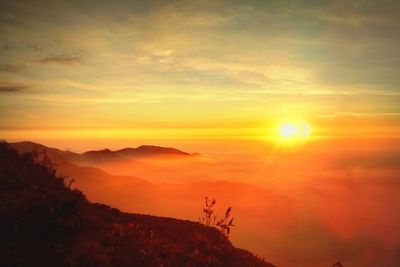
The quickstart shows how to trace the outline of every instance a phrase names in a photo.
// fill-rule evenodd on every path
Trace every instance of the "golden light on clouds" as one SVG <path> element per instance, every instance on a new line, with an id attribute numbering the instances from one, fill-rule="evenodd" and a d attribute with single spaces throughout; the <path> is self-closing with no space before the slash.
<path id="1" fill-rule="evenodd" d="M 357 4 L 332 1 L 320 6 L 301 0 L 296 3 L 261 1 L 126 1 L 120 3 L 85 1 L 46 1 L 39 5 L 31 1 L 7 1 L 1 4 L 0 51 L 0 124 L 4 131 L 58 129 L 92 131 L 94 139 L 105 134 L 103 130 L 156 128 L 173 132 L 177 129 L 197 129 L 197 133 L 188 136 L 202 135 L 211 131 L 224 132 L 224 136 L 261 136 L 264 128 L 272 129 L 274 121 L 288 114 L 298 113 L 313 121 L 313 128 L 333 128 L 333 130 L 320 130 L 318 134 L 331 135 L 359 134 L 344 128 L 363 117 L 363 135 L 398 134 L 397 128 L 400 120 L 399 64 L 392 56 L 397 54 L 399 38 L 397 33 L 398 23 L 396 8 L 388 4 L 377 7 L 372 0 Z M 375 129 L 377 122 L 385 131 Z M 256 134 L 248 129 L 260 128 Z M 274 130 L 268 130 L 271 137 Z"/>
<path id="2" fill-rule="evenodd" d="M 103 184 L 95 182 L 86 189 L 104 191 L 105 199 L 118 201 L 120 208 L 142 206 L 146 215 L 156 206 L 152 199 L 158 198 L 165 216 L 183 216 L 179 209 L 187 210 L 186 219 L 193 219 L 200 200 L 213 192 L 225 194 L 226 206 L 218 196 L 218 207 L 231 206 L 238 212 L 237 240 L 233 239 L 263 257 L 287 258 L 288 262 L 271 261 L 278 266 L 330 266 L 339 259 L 338 252 L 348 259 L 356 255 L 367 260 L 357 265 L 346 261 L 345 266 L 400 266 L 370 260 L 376 253 L 400 259 L 400 218 L 398 214 L 400 165 L 400 56 L 400 0 L 346 0 L 325 1 L 295 0 L 265 1 L 216 0 L 121 0 L 117 1 L 81 0 L 10 0 L 0 2 L 0 138 L 9 142 L 30 140 L 51 147 L 77 152 L 109 148 L 113 150 L 144 145 L 174 147 L 199 156 L 187 158 L 169 157 L 142 157 L 126 159 L 115 153 L 122 163 L 100 161 L 93 166 L 117 176 Z M 128 181 L 130 175 L 151 182 L 143 190 L 150 198 L 144 199 L 138 185 L 122 186 L 121 179 Z M 351 239 L 335 233 L 347 233 L 350 226 L 363 235 Z M 197 182 L 172 194 L 167 183 L 180 187 L 183 182 Z M 147 190 L 159 184 L 167 186 L 164 194 Z M 386 235 L 397 243 L 385 251 Z M 311 262 L 308 257 L 333 260 L 322 264 Z M 85 155 L 83 162 L 71 162 L 79 168 L 90 164 Z M 85 172 L 80 181 L 90 184 L 92 180 Z M 383 238 L 377 242 L 369 234 L 382 233 Z M 203 188 L 201 183 L 206 180 L 219 182 Z M 237 183 L 234 187 L 223 187 L 230 182 Z M 380 220 L 388 220 L 378 227 Z M 292 261 L 303 260 L 304 265 Z"/>

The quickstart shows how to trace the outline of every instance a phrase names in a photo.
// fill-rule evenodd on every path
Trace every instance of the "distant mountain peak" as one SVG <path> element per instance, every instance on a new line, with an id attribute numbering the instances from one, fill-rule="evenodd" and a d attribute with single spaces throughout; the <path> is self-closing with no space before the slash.
<path id="1" fill-rule="evenodd" d="M 89 162 L 95 163 L 112 162 L 124 160 L 126 160 L 126 158 L 122 157 L 116 153 L 107 148 L 107 149 L 89 151 L 82 153 L 81 156 L 82 157 L 84 161 Z"/>
<path id="2" fill-rule="evenodd" d="M 126 148 L 115 151 L 118 154 L 122 156 L 129 157 L 145 156 L 164 155 L 186 156 L 191 156 L 192 154 L 185 152 L 175 148 L 158 146 L 152 145 L 142 145 L 136 148 Z"/>
<path id="3" fill-rule="evenodd" d="M 18 153 L 22 154 L 33 151 L 37 148 L 45 151 L 48 156 L 54 161 L 57 162 L 64 161 L 68 159 L 71 159 L 77 156 L 78 154 L 71 152 L 65 152 L 56 148 L 47 147 L 47 146 L 37 143 L 30 141 L 23 141 L 21 142 L 9 143 L 10 146 L 18 151 Z"/>
<path id="4" fill-rule="evenodd" d="M 18 149 L 28 150 L 32 150 L 36 147 L 41 148 L 47 148 L 47 147 L 41 144 L 30 141 L 23 141 L 19 142 L 11 143 L 9 144 Z"/>
<path id="5" fill-rule="evenodd" d="M 110 149 L 106 148 L 107 149 L 95 150 L 87 151 L 83 153 L 82 152 L 82 156 L 84 154 L 89 154 L 93 153 L 92 154 L 96 153 L 101 154 L 111 154 L 113 153 Z"/>

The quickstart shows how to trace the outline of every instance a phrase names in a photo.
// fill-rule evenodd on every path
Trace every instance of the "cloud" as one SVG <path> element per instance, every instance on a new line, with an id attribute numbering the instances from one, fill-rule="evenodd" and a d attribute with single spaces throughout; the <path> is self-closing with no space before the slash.
<path id="1" fill-rule="evenodd" d="M 54 63 L 69 65 L 80 64 L 81 62 L 81 57 L 75 56 L 57 56 L 53 57 L 48 57 L 36 60 L 35 61 L 35 62 L 43 64 Z"/>
<path id="2" fill-rule="evenodd" d="M 17 72 L 21 70 L 25 67 L 24 65 L 16 64 L 4 64 L 6 65 L 1 65 L 0 67 L 0 71 L 5 72 Z"/>
<path id="3" fill-rule="evenodd" d="M 45 49 L 38 44 L 30 44 L 29 47 L 30 48 L 38 52 L 42 51 Z"/>
<path id="4" fill-rule="evenodd" d="M 25 86 L 21 86 L 12 85 L 8 86 L 0 86 L 0 93 L 20 93 L 24 92 L 29 88 Z"/>
<path id="5" fill-rule="evenodd" d="M 345 169 L 353 167 L 358 167 L 366 169 L 400 169 L 400 155 L 399 151 L 391 152 L 392 151 L 384 153 L 367 154 L 359 155 L 345 155 L 337 159 L 336 164 L 335 162 L 335 167 L 341 169 Z"/>
<path id="6" fill-rule="evenodd" d="M 368 235 L 368 233 L 356 235 L 346 238 L 342 238 L 328 228 L 323 222 L 319 221 L 318 217 L 311 217 L 305 218 L 300 217 L 291 224 L 274 240 L 267 246 L 269 254 L 273 254 L 276 258 L 278 262 L 274 262 L 281 266 L 330 266 L 335 262 L 340 261 L 346 266 L 398 266 L 399 262 L 398 256 L 399 252 L 382 242 Z"/>
<path id="7" fill-rule="evenodd" d="M 29 112 L 25 110 L 16 110 L 14 111 L 10 112 L 17 115 L 21 115 L 26 117 L 30 119 L 36 119 L 40 117 L 34 113 Z"/>
<path id="8" fill-rule="evenodd" d="M 3 45 L 1 45 L 0 48 L 2 50 L 9 50 L 14 48 L 14 46 L 9 45 L 5 44 Z"/>
<path id="9" fill-rule="evenodd" d="M 227 113 L 240 112 L 249 121 L 263 121 L 265 114 L 299 113 L 292 108 L 301 106 L 301 112 L 313 115 L 331 113 L 335 111 L 394 113 L 398 112 L 397 97 L 377 98 L 383 96 L 398 95 L 399 76 L 397 72 L 400 61 L 395 57 L 399 41 L 397 11 L 399 6 L 397 1 L 388 1 L 383 4 L 368 0 L 355 3 L 346 1 L 240 1 L 236 0 L 222 1 L 137 1 L 122 0 L 118 2 L 101 1 L 94 6 L 92 1 L 67 1 L 61 0 L 42 5 L 38 5 L 31 1 L 10 1 L 0 4 L 1 35 L 0 50 L 8 50 L 0 55 L 1 62 L 5 64 L 16 62 L 24 63 L 28 71 L 22 71 L 16 75 L 8 75 L 17 70 L 15 66 L 4 66 L 0 71 L 10 84 L 33 84 L 37 94 L 25 96 L 43 100 L 52 98 L 71 103 L 75 101 L 79 105 L 85 101 L 84 96 L 92 103 L 101 103 L 113 110 L 115 116 L 124 116 L 121 108 L 111 108 L 117 103 L 167 103 L 157 106 L 156 110 L 166 109 L 168 102 L 177 101 L 184 107 L 188 101 L 203 103 L 209 110 L 216 102 L 231 101 L 242 101 L 243 106 L 229 105 Z M 21 110 L 27 102 L 34 106 L 39 103 L 27 101 L 19 103 Z M 73 68 L 84 64 L 92 64 L 90 68 Z M 154 109 L 142 109 L 150 116 Z M 164 120 L 168 113 L 160 114 L 160 121 Z M 93 89 L 82 88 L 90 85 Z"/>

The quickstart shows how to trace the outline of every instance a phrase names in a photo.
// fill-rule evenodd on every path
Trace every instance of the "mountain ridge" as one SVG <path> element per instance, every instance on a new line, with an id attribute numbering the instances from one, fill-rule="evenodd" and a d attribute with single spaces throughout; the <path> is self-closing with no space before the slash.
<path id="1" fill-rule="evenodd" d="M 44 150 L 51 159 L 56 162 L 68 161 L 72 163 L 77 163 L 78 161 L 90 163 L 98 163 L 107 162 L 126 161 L 136 158 L 154 156 L 179 156 L 186 157 L 197 155 L 185 152 L 175 148 L 151 145 L 141 145 L 135 148 L 128 147 L 112 151 L 108 148 L 97 150 L 91 150 L 81 153 L 77 153 L 69 151 L 64 151 L 57 148 L 50 147 L 37 143 L 29 141 L 22 141 L 20 142 L 9 143 L 11 147 L 15 148 L 20 153 L 32 152 L 36 149 Z"/>
<path id="2" fill-rule="evenodd" d="M 165 154 L 179 156 L 188 156 L 192 155 L 192 154 L 182 151 L 181 150 L 169 147 L 165 147 L 150 145 L 141 145 L 135 148 L 125 148 L 118 150 L 115 151 L 117 154 L 124 155 L 128 157 L 137 156 L 139 155 L 144 156 L 154 155 L 161 154 Z"/>
<path id="3" fill-rule="evenodd" d="M 102 204 L 90 203 L 82 193 L 65 185 L 64 179 L 55 175 L 55 171 L 47 166 L 36 162 L 31 154 L 20 154 L 5 143 L 0 143 L 0 215 L 2 219 L 0 223 L 0 248 L 3 252 L 0 256 L 0 265 L 5 266 L 165 266 L 253 266 L 274 267 L 269 263 L 256 257 L 246 250 L 236 248 L 216 229 L 198 223 L 170 218 L 147 215 L 125 213 Z"/>

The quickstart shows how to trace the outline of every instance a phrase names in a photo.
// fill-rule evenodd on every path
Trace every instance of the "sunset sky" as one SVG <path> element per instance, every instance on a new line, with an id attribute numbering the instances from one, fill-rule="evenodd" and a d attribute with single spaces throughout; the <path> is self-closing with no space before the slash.
<path id="1" fill-rule="evenodd" d="M 0 127 L 1 135 L 7 139 L 68 138 L 171 138 L 260 137 L 273 135 L 276 125 L 285 120 L 306 120 L 312 125 L 314 136 L 398 136 L 400 121 L 400 58 L 399 53 L 400 31 L 400 3 L 396 1 L 307 1 L 117 1 L 0 1 Z"/>
<path id="2" fill-rule="evenodd" d="M 234 244 L 249 250 L 279 266 L 330 266 L 339 260 L 347 267 L 400 266 L 400 215 L 398 211 L 400 178 L 400 0 L 394 0 L 220 0 L 114 0 L 0 0 L 0 138 L 8 142 L 31 141 L 51 147 L 80 153 L 89 150 L 103 150 L 79 155 L 52 150 L 57 171 L 77 182 L 72 186 L 83 191 L 90 201 L 104 203 L 124 211 L 198 221 L 205 196 L 216 198 L 220 215 L 228 205 L 232 207 L 236 225 L 230 238 Z M 169 146 L 196 155 L 144 154 L 126 158 L 114 150 L 142 145 Z M 31 151 L 36 145 L 21 142 L 22 152 Z M 148 151 L 165 151 L 156 147 Z"/>

